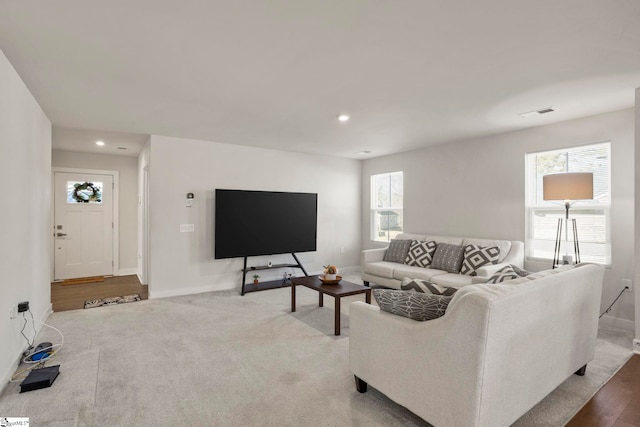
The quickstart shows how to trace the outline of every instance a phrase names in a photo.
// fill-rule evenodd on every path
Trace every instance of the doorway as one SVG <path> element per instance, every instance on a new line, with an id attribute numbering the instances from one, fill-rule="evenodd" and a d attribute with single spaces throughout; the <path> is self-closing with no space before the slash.
<path id="1" fill-rule="evenodd" d="M 54 272 L 53 277 L 56 281 L 74 278 L 103 276 L 112 276 L 118 269 L 118 252 L 117 229 L 118 171 L 85 170 L 54 168 L 53 190 L 54 210 Z"/>

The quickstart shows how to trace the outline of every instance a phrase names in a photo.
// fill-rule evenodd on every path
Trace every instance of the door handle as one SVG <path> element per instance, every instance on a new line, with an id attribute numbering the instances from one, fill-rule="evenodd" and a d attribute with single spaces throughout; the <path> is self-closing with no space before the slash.
<path id="1" fill-rule="evenodd" d="M 56 233 L 56 236 L 59 237 L 63 237 L 67 235 L 66 233 L 61 233 L 60 232 Z"/>

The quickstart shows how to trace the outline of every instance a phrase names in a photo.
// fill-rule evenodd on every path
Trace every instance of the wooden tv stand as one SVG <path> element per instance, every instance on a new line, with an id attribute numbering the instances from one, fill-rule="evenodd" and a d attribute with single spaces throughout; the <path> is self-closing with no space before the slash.
<path id="1" fill-rule="evenodd" d="M 264 270 L 269 270 L 281 268 L 297 268 L 302 270 L 305 276 L 308 276 L 307 272 L 300 262 L 295 253 L 291 253 L 296 263 L 294 264 L 276 264 L 269 266 L 255 266 L 247 267 L 247 260 L 249 257 L 244 256 L 244 262 L 242 271 L 243 273 L 241 288 L 241 295 L 251 292 L 273 289 L 291 286 L 291 282 L 287 280 L 281 279 L 263 282 L 259 282 L 256 286 L 253 282 L 246 284 L 246 276 L 248 272 Z"/>

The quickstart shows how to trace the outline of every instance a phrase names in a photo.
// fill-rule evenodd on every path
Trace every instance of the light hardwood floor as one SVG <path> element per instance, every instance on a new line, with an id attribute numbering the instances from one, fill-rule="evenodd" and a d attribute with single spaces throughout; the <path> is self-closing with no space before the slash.
<path id="1" fill-rule="evenodd" d="M 54 312 L 80 309 L 84 309 L 84 301 L 89 300 L 98 299 L 135 294 L 139 294 L 142 300 L 148 299 L 148 286 L 141 285 L 136 275 L 108 277 L 102 282 L 68 285 L 63 285 L 55 282 L 51 284 L 51 299 Z"/>

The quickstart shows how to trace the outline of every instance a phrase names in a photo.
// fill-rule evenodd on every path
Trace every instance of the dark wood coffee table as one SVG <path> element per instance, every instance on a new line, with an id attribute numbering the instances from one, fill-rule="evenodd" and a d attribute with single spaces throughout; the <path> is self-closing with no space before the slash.
<path id="1" fill-rule="evenodd" d="M 340 335 L 340 318 L 341 306 L 340 301 L 342 297 L 364 293 L 367 303 L 371 304 L 371 288 L 342 280 L 337 284 L 330 285 L 328 284 L 323 284 L 316 274 L 315 276 L 309 276 L 292 278 L 291 293 L 291 311 L 296 312 L 296 286 L 301 285 L 319 292 L 319 307 L 323 307 L 323 298 L 324 294 L 334 297 L 335 305 L 335 319 L 334 323 L 335 335 Z"/>

